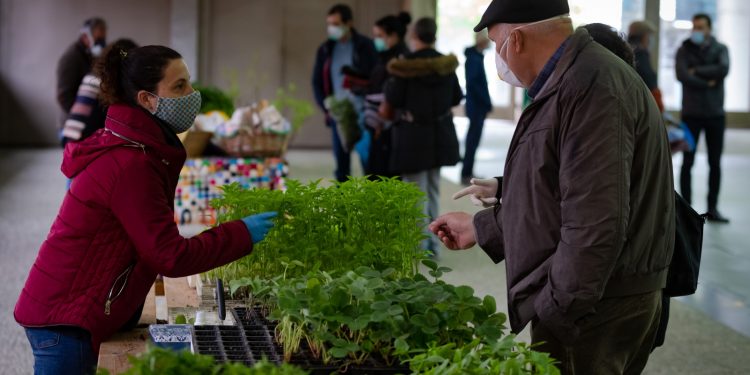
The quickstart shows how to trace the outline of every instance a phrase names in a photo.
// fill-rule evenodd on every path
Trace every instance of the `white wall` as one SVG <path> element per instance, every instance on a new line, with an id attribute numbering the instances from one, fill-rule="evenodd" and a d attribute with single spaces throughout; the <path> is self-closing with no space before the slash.
<path id="1" fill-rule="evenodd" d="M 101 16 L 107 20 L 109 26 L 108 41 L 125 36 L 130 37 L 140 44 L 169 44 L 169 24 L 170 0 L 69 0 L 64 1 L 46 0 L 0 0 L 0 145 L 32 145 L 55 144 L 60 110 L 55 101 L 56 82 L 55 71 L 58 59 L 66 49 L 76 38 L 84 20 L 93 16 Z"/>
<path id="2" fill-rule="evenodd" d="M 369 37 L 374 22 L 383 15 L 395 13 L 402 9 L 435 9 L 435 0 L 127 0 L 0 0 L 0 146 L 52 145 L 57 143 L 56 136 L 60 111 L 55 100 L 55 69 L 60 55 L 75 40 L 82 21 L 92 16 L 102 16 L 109 24 L 109 41 L 126 35 L 140 44 L 162 44 L 172 46 L 184 55 L 195 77 L 203 83 L 212 84 L 228 89 L 232 81 L 231 72 L 237 73 L 234 80 L 239 86 L 239 105 L 248 104 L 261 98 L 273 98 L 277 88 L 293 82 L 297 86 L 299 95 L 312 101 L 311 76 L 316 49 L 325 39 L 325 18 L 329 8 L 340 1 L 353 7 L 356 28 Z M 308 122 L 297 136 L 293 145 L 311 147 L 330 147 L 330 132 L 323 124 L 322 116 L 317 110 L 315 117 Z"/>

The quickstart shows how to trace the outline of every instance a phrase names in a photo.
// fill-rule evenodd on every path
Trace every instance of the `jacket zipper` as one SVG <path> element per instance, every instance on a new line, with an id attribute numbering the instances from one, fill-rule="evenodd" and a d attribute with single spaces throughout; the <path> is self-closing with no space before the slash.
<path id="1" fill-rule="evenodd" d="M 110 315 L 111 311 L 111 304 L 121 295 L 124 290 L 129 278 L 129 276 L 133 269 L 134 265 L 131 265 L 115 279 L 112 286 L 109 291 L 107 299 L 105 302 L 105 307 L 104 311 L 105 315 Z M 119 288 L 118 287 L 119 280 L 123 280 Z"/>
<path id="2" fill-rule="evenodd" d="M 131 143 L 130 147 L 140 147 L 144 154 L 146 153 L 145 146 L 144 144 L 135 141 L 119 134 L 107 128 L 104 130 L 109 132 L 115 136 Z"/>

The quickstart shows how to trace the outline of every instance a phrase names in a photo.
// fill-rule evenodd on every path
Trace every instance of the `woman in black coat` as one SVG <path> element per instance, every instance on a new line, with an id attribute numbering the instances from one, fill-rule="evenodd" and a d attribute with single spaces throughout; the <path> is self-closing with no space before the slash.
<path id="1" fill-rule="evenodd" d="M 443 55 L 434 49 L 435 38 L 437 29 L 434 19 L 422 18 L 415 24 L 410 40 L 413 52 L 400 59 L 392 60 L 387 67 L 392 77 L 385 86 L 385 101 L 396 112 L 392 133 L 389 168 L 392 173 L 401 176 L 402 180 L 415 183 L 427 196 L 424 212 L 429 220 L 436 218 L 438 214 L 440 171 L 441 166 L 455 165 L 460 159 L 458 141 L 453 121 L 452 108 L 461 102 L 463 95 L 455 71 L 458 66 L 458 61 L 455 55 Z M 425 244 L 426 249 L 436 255 L 437 239 L 431 235 Z"/>

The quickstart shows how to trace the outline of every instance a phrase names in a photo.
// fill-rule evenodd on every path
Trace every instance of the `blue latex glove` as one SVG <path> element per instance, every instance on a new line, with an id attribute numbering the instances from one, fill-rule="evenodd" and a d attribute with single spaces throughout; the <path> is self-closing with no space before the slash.
<path id="1" fill-rule="evenodd" d="M 252 243 L 255 244 L 263 240 L 267 234 L 274 225 L 273 218 L 277 216 L 277 212 L 266 212 L 248 216 L 242 219 L 251 235 Z"/>

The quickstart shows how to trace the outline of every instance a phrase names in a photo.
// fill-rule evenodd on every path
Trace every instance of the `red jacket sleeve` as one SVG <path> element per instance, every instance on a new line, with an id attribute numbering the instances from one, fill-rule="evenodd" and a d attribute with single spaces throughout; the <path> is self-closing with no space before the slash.
<path id="1" fill-rule="evenodd" d="M 110 206 L 114 215 L 118 219 L 134 245 L 140 261 L 144 262 L 153 270 L 167 277 L 179 277 L 204 272 L 238 259 L 251 253 L 252 247 L 250 235 L 244 223 L 238 220 L 220 225 L 191 238 L 185 238 L 180 235 L 173 216 L 172 203 L 165 193 L 166 182 L 162 173 L 151 163 L 143 158 L 139 158 L 121 166 L 121 170 L 112 190 Z"/>

